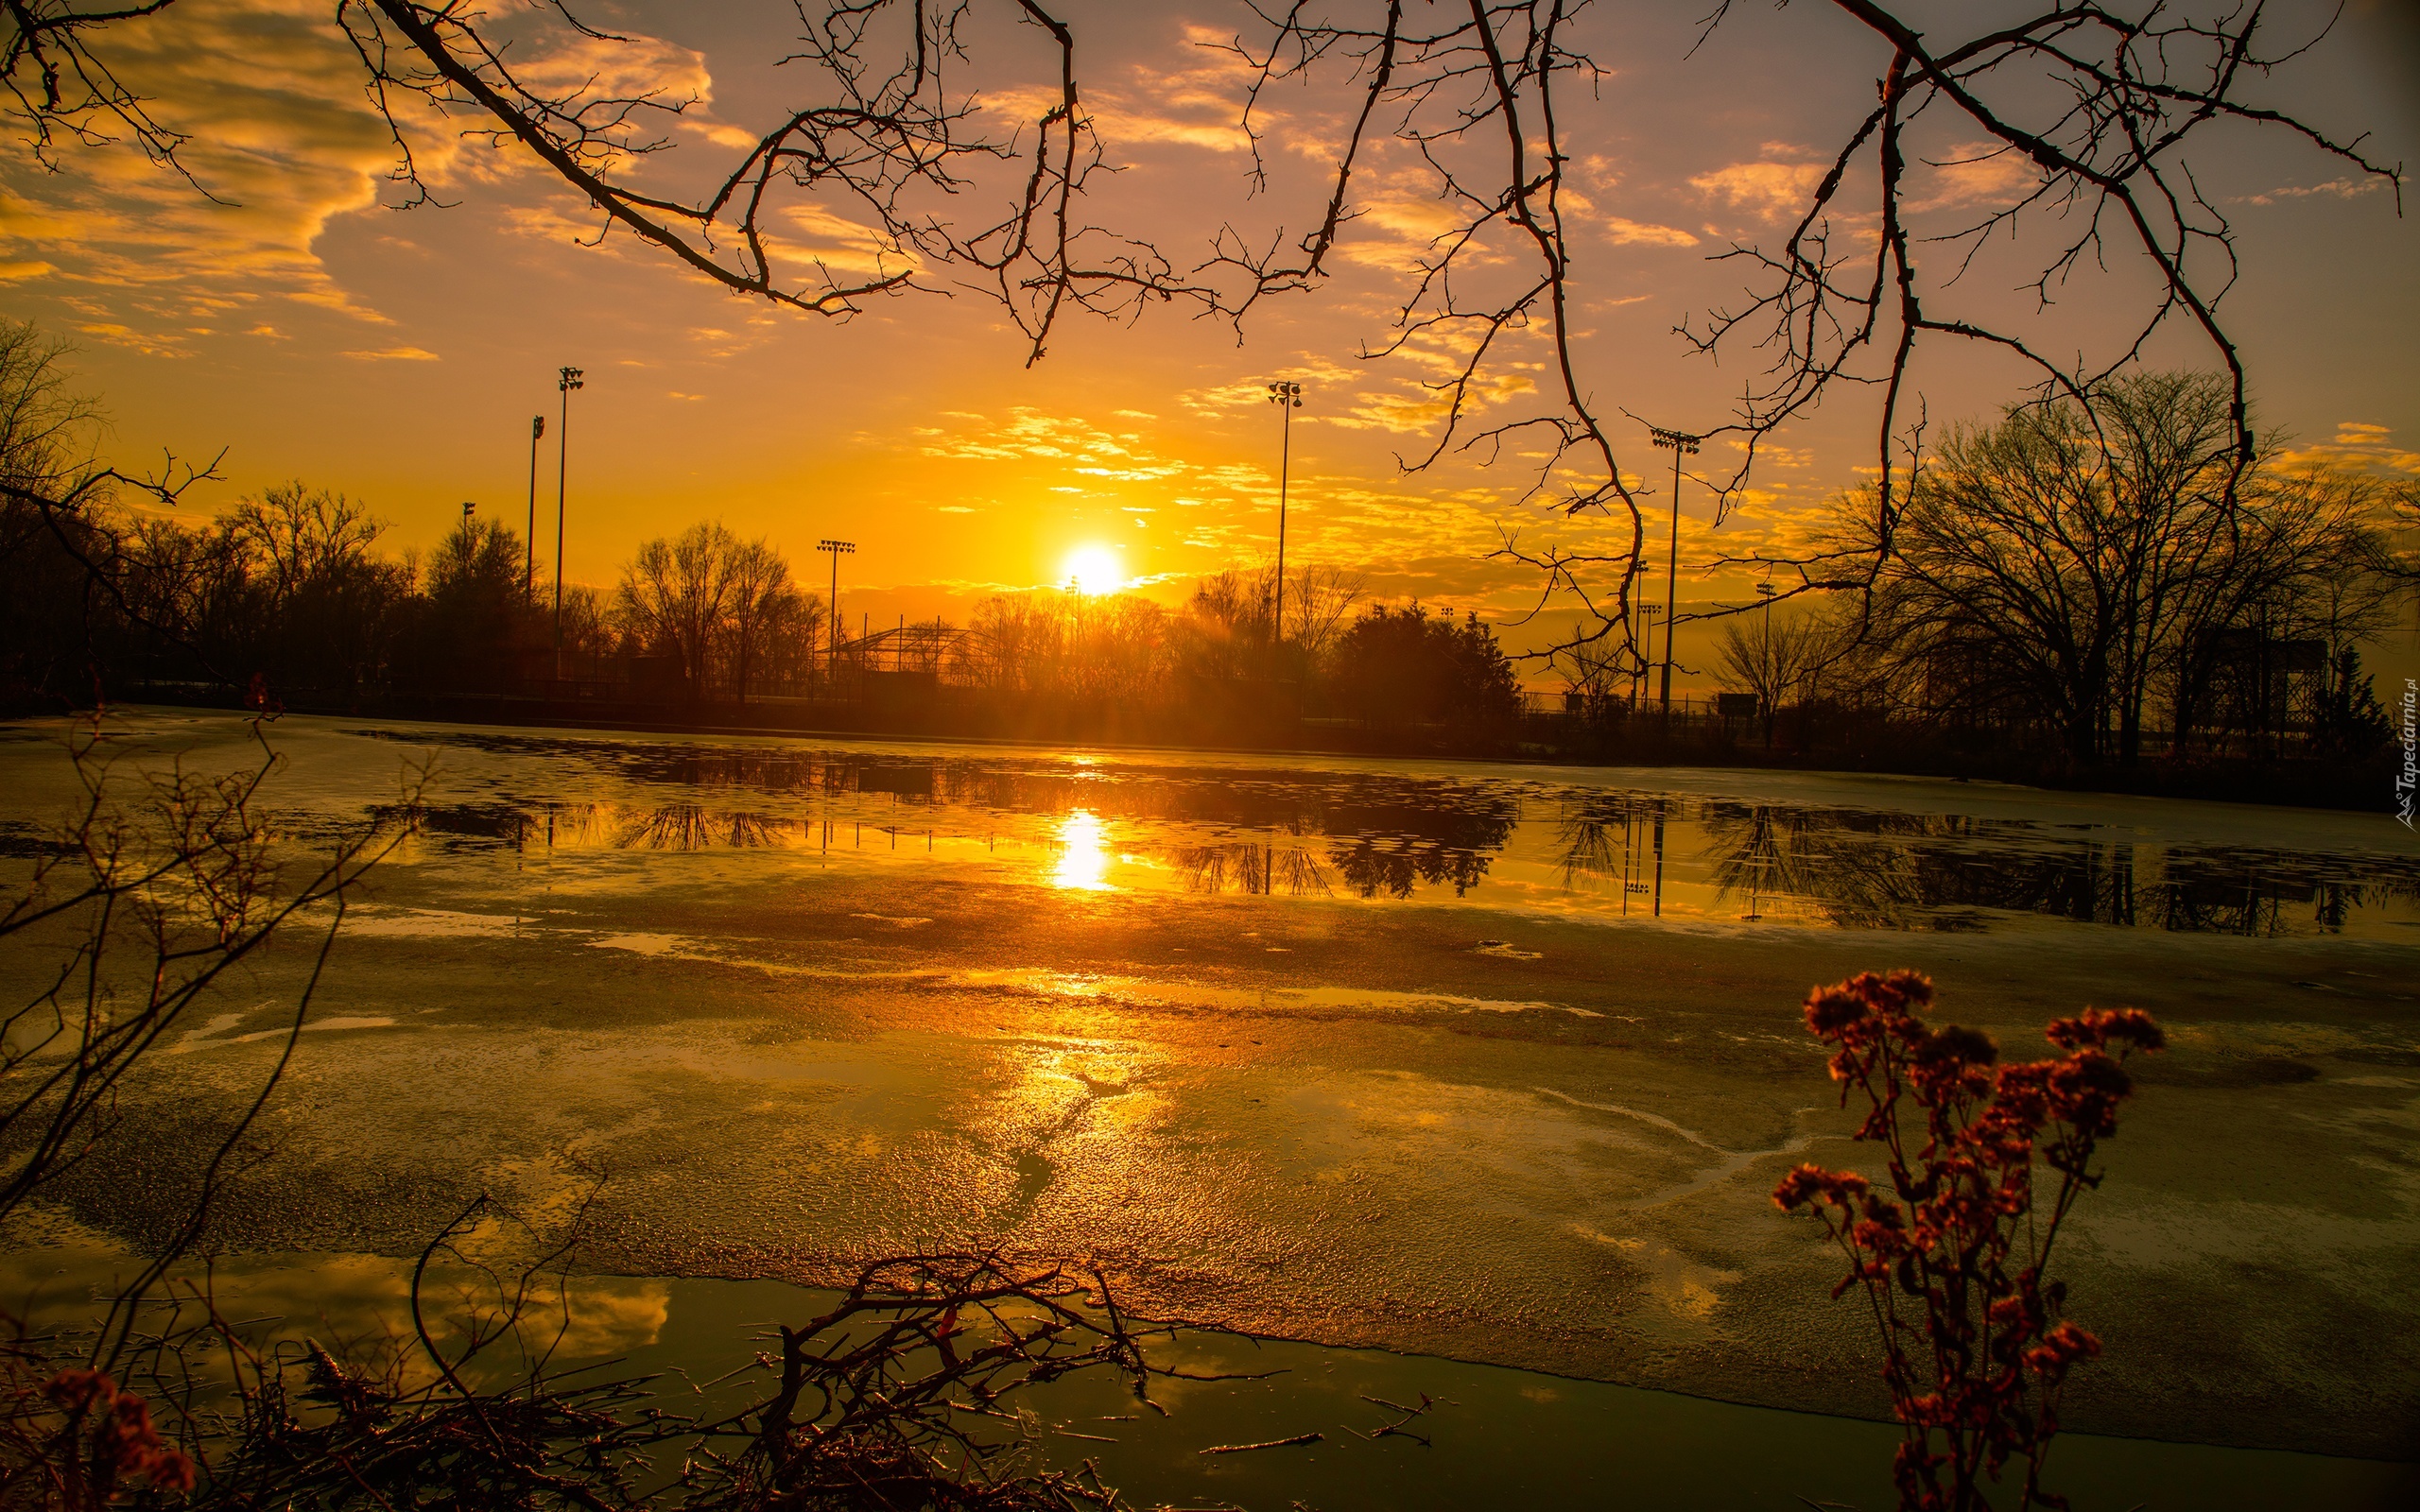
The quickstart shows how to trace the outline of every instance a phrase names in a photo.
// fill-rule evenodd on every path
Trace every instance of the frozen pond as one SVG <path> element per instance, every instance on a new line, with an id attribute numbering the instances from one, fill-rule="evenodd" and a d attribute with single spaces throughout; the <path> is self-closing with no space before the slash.
<path id="1" fill-rule="evenodd" d="M 278 1154 L 222 1205 L 220 1242 L 237 1251 L 406 1255 L 479 1191 L 544 1208 L 600 1178 L 589 1264 L 628 1277 L 832 1281 L 856 1259 L 924 1245 L 978 1245 L 1098 1263 L 1140 1312 L 1331 1346 L 1393 1349 L 1747 1402 L 1872 1415 L 1881 1408 L 1859 1318 L 1828 1301 L 1831 1252 L 1765 1196 L 1794 1160 L 1849 1159 L 1846 1120 L 1796 1010 L 1809 984 L 1905 965 L 1933 973 L 1948 1015 L 2037 1054 L 2041 1023 L 2087 1003 L 2150 1008 L 2171 1031 L 2074 1234 L 2075 1313 L 2110 1349 L 2073 1386 L 2067 1420 L 2097 1433 L 2420 1459 L 2420 848 L 2389 817 L 1815 774 L 1618 769 L 484 730 L 288 718 L 268 796 L 299 845 L 395 801 L 407 765 L 431 760 L 426 824 L 347 925 L 302 1051 L 264 1131 Z M 268 960 L 129 1098 L 200 1132 L 235 1107 L 270 1055 L 295 959 Z M 60 1199 L 74 1231 L 137 1245 L 172 1216 L 174 1172 L 95 1163 Z M 1 841 L 23 857 L 72 787 L 53 726 L 23 724 L 0 736 Z M 246 759 L 240 720 L 146 710 L 119 726 L 128 760 L 221 770 Z"/>
<path id="2" fill-rule="evenodd" d="M 2265 936 L 2325 935 L 2396 940 L 2420 925 L 2420 847 L 2383 816 L 2066 794 L 1957 782 L 1733 770 L 1540 767 L 1375 760 L 1034 750 L 960 746 L 549 734 L 456 728 L 396 728 L 291 720 L 279 732 L 298 777 L 280 790 L 304 825 L 353 816 L 389 798 L 406 753 L 435 758 L 426 821 L 430 849 L 467 864 L 508 853 L 515 862 L 604 851 L 777 851 L 814 865 L 948 867 L 1077 888 L 1470 904 L 1604 919 L 1640 918 L 1774 926 L 1930 931 L 2054 929 L 2078 924 Z M 155 740 L 210 727 L 169 715 L 147 723 Z"/>
<path id="3" fill-rule="evenodd" d="M 1744 772 L 1515 767 L 1388 761 L 1031 752 L 909 746 L 551 737 L 453 730 L 444 735 L 379 732 L 386 738 L 430 744 L 449 777 L 429 825 L 446 845 L 529 850 L 781 849 L 848 860 L 992 864 L 1066 886 L 1478 903 L 1575 914 L 1910 930 L 1979 930 L 2084 923 L 2245 935 L 2339 934 L 2384 937 L 2420 925 L 2420 857 L 2377 817 L 2140 801 L 1940 782 Z"/>

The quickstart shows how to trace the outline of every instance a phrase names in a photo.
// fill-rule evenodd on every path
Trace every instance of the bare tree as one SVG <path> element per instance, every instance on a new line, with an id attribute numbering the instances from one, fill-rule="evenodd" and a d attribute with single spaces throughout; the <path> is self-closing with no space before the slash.
<path id="1" fill-rule="evenodd" d="M 1366 593 L 1367 576 L 1363 573 L 1337 565 L 1310 563 L 1296 568 L 1287 588 L 1287 639 L 1299 652 L 1306 669 L 1315 671 L 1323 664 L 1348 617 Z"/>
<path id="2" fill-rule="evenodd" d="M 1717 647 L 1717 672 L 1724 686 L 1757 696 L 1766 747 L 1772 746 L 1778 712 L 1785 701 L 1804 696 L 1812 675 L 1823 665 L 1827 650 L 1825 630 L 1812 615 L 1790 613 L 1776 622 L 1769 610 L 1764 615 L 1724 624 Z"/>
<path id="3" fill-rule="evenodd" d="M 790 615 L 790 601 L 796 597 L 786 559 L 765 539 L 732 543 L 723 569 L 727 586 L 726 606 L 720 631 L 736 701 L 745 706 L 751 678 L 765 658 L 769 639 Z"/>
<path id="4" fill-rule="evenodd" d="M 977 606 L 972 619 L 966 655 L 973 663 L 970 670 L 978 683 L 1000 691 L 1030 694 L 1056 691 L 1065 653 L 1065 626 L 1057 592 L 992 595 Z"/>
<path id="5" fill-rule="evenodd" d="M 0 601 L 0 697 L 10 703 L 82 692 L 94 674 L 92 568 L 114 569 L 117 543 L 102 525 L 110 490 L 89 485 L 101 413 L 97 402 L 77 388 L 67 364 L 68 345 L 43 335 L 32 323 L 0 318 L 0 570 L 6 570 L 9 592 Z"/>
<path id="6" fill-rule="evenodd" d="M 1623 648 L 1614 642 L 1589 638 L 1586 626 L 1575 624 L 1570 636 L 1560 644 L 1549 658 L 1549 666 L 1564 679 L 1566 700 L 1577 698 L 1580 710 L 1591 718 L 1601 719 L 1614 715 L 1617 707 L 1625 710 L 1632 673 L 1623 662 Z"/>
<path id="7" fill-rule="evenodd" d="M 659 538 L 643 543 L 625 570 L 617 593 L 616 611 L 629 630 L 643 644 L 677 658 L 691 697 L 702 696 L 706 687 L 714 646 L 729 610 L 733 592 L 732 561 L 739 543 L 720 523 L 700 523 L 673 539 Z"/>
<path id="8" fill-rule="evenodd" d="M 77 389 L 65 362 L 72 349 L 65 342 L 43 335 L 33 322 L 0 318 L 0 477 L 21 490 L 64 492 L 73 490 L 78 477 L 91 466 L 101 413 L 97 401 Z M 0 543 L 0 554 L 13 545 L 22 524 L 13 521 L 11 535 Z"/>
<path id="9" fill-rule="evenodd" d="M 1167 615 L 1158 603 L 1132 593 L 1109 595 L 1067 595 L 1072 633 L 1068 636 L 1067 691 L 1080 697 L 1132 704 L 1154 699 L 1160 692 L 1167 662 Z"/>
<path id="10" fill-rule="evenodd" d="M 576 676 L 594 676 L 586 669 L 613 655 L 616 639 L 608 602 L 592 585 L 569 585 L 564 593 L 562 644 L 566 658 Z"/>
<path id="11" fill-rule="evenodd" d="M 268 590 L 279 602 L 288 601 L 312 582 L 340 576 L 367 560 L 386 526 L 365 506 L 339 493 L 311 489 L 298 481 L 269 487 L 257 499 L 242 500 L 228 522 L 228 526 L 264 563 Z"/>
<path id="12" fill-rule="evenodd" d="M 1268 677 L 1270 665 L 1270 624 L 1273 597 L 1268 573 L 1231 568 L 1196 581 L 1192 593 L 1179 610 L 1170 635 L 1178 670 L 1190 677 L 1220 680 Z"/>
<path id="13" fill-rule="evenodd" d="M 764 668 L 767 680 L 780 683 L 794 693 L 813 685 L 829 645 L 825 639 L 826 606 L 821 594 L 790 589 L 771 601 L 764 633 Z"/>
<path id="14" fill-rule="evenodd" d="M 2101 383 L 2083 402 L 2012 408 L 1996 426 L 1953 428 L 1893 523 L 1878 489 L 1863 495 L 1848 550 L 1875 549 L 1875 538 L 1896 528 L 1875 590 L 1874 636 L 1893 657 L 1925 662 L 1929 676 L 1987 698 L 2007 698 L 2056 728 L 2068 756 L 2081 764 L 2138 759 L 2146 701 L 2159 673 L 2170 673 L 2186 726 L 2218 630 L 2239 625 L 2254 605 L 2298 601 L 2318 582 L 2372 576 L 2378 555 L 2376 486 L 2333 469 L 2238 473 L 2226 380 L 2209 375 L 2150 374 Z"/>

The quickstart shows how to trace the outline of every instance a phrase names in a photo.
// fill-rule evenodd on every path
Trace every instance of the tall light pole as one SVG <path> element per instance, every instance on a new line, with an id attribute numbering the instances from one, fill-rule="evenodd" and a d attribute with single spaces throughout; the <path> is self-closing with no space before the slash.
<path id="1" fill-rule="evenodd" d="M 1777 591 L 1770 580 L 1755 584 L 1755 590 L 1764 604 L 1763 644 L 1759 660 L 1765 669 L 1763 674 L 1771 685 L 1767 694 L 1768 707 L 1762 711 L 1767 726 L 1767 746 L 1771 745 L 1774 708 L 1778 704 L 1780 662 L 1772 639 L 1771 620 L 1772 604 Z"/>
<path id="2" fill-rule="evenodd" d="M 1288 490 L 1290 467 L 1290 422 L 1293 410 L 1302 407 L 1302 385 L 1294 382 L 1276 382 L 1268 385 L 1270 402 L 1280 406 L 1284 417 L 1281 435 L 1281 491 L 1272 649 L 1272 669 L 1274 673 L 1277 651 L 1282 651 L 1285 555 Z"/>
<path id="3" fill-rule="evenodd" d="M 1660 610 L 1651 603 L 1640 603 L 1637 607 L 1640 627 L 1639 639 L 1643 647 L 1651 647 L 1654 622 Z M 1640 674 L 1634 679 L 1634 711 L 1643 711 L 1647 677 L 1652 662 L 1642 656 Z"/>
<path id="4" fill-rule="evenodd" d="M 525 575 L 525 598 L 534 598 L 535 502 L 535 491 L 537 480 L 539 441 L 544 435 L 544 415 L 533 416 L 530 439 L 527 543 L 527 565 Z"/>
<path id="5" fill-rule="evenodd" d="M 1677 536 L 1683 455 L 1698 454 L 1703 437 L 1651 426 L 1651 442 L 1657 448 L 1671 449 L 1674 455 L 1672 520 L 1668 568 L 1668 602 L 1665 612 L 1666 639 L 1660 698 L 1664 719 L 1668 727 L 1670 710 L 1677 582 Z"/>
<path id="6" fill-rule="evenodd" d="M 854 554 L 856 548 L 855 542 L 827 539 L 820 540 L 816 550 L 830 555 L 832 564 L 830 595 L 827 605 L 827 611 L 831 618 L 832 629 L 829 679 L 837 685 L 838 656 L 841 642 L 841 626 L 837 596 L 838 563 L 840 554 Z"/>
<path id="7" fill-rule="evenodd" d="M 558 523 L 554 621 L 554 678 L 560 682 L 562 673 L 562 608 L 564 578 L 564 512 L 567 480 L 568 394 L 583 387 L 583 369 L 565 365 L 558 372 L 562 408 L 559 429 Z"/>

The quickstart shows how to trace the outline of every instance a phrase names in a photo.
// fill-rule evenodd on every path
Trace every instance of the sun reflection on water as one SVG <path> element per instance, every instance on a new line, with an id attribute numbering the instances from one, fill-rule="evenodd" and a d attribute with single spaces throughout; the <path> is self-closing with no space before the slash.
<path id="1" fill-rule="evenodd" d="M 1111 886 L 1105 876 L 1110 858 L 1105 843 L 1105 832 L 1098 818 L 1088 810 L 1074 809 L 1062 819 L 1058 828 L 1059 853 L 1050 877 L 1051 885 L 1063 888 L 1088 890 L 1109 890 Z"/>

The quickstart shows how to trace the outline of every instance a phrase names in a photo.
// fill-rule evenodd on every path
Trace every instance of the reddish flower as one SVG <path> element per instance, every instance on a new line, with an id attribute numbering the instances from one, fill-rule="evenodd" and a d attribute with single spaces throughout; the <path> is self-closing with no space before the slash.
<path id="1" fill-rule="evenodd" d="M 98 1400 L 105 1406 L 116 1397 L 116 1386 L 108 1375 L 95 1369 L 70 1367 L 59 1371 L 43 1385 L 44 1394 L 61 1410 L 73 1414 L 81 1412 Z"/>
<path id="2" fill-rule="evenodd" d="M 154 1489 L 171 1492 L 190 1491 L 198 1482 L 198 1469 L 190 1458 L 165 1444 L 152 1423 L 147 1402 L 140 1396 L 121 1390 L 109 1375 L 92 1368 L 71 1367 L 57 1372 L 43 1387 L 44 1395 L 71 1418 L 93 1418 L 88 1433 L 88 1455 L 97 1485 L 107 1487 L 130 1477 L 143 1477 Z"/>
<path id="3" fill-rule="evenodd" d="M 1845 988 L 1845 985 L 1840 988 L 1818 989 L 1810 993 L 1805 1005 L 1805 1017 L 1809 1032 L 1826 1040 L 1869 1017 L 1871 1010 L 1863 997 Z"/>
<path id="4" fill-rule="evenodd" d="M 2077 1194 L 2100 1182 L 2090 1164 L 2133 1084 L 2120 1063 L 2127 1054 L 2162 1048 L 2159 1026 L 2137 1009 L 2090 1009 L 2050 1024 L 2047 1037 L 2069 1054 L 2060 1058 L 2002 1066 L 1991 1038 L 1969 1027 L 1927 1025 L 1919 1016 L 1933 1005 L 1930 982 L 1904 971 L 1883 977 L 1869 972 L 1810 993 L 1805 1005 L 1808 1032 L 1837 1048 L 1828 1064 L 1846 1103 L 1852 1090 L 1864 1093 L 1869 1108 L 1855 1137 L 1888 1149 L 1890 1182 L 1878 1189 L 1858 1176 L 1801 1164 L 1774 1188 L 1777 1207 L 1813 1211 L 1849 1262 L 1833 1296 L 1863 1287 L 1881 1325 L 1886 1378 L 1907 1434 L 1893 1466 L 1903 1509 L 1981 1507 L 1981 1483 L 2023 1459 L 2027 1504 L 2062 1505 L 2037 1485 L 2043 1455 L 2058 1426 L 2057 1399 L 2070 1367 L 2100 1353 L 2099 1340 L 2058 1315 L 2067 1297 L 2064 1282 L 2044 1280 L 2040 1269 Z M 2033 1209 L 2037 1160 L 2058 1176 L 2047 1224 Z"/>
<path id="5" fill-rule="evenodd" d="M 2121 1043 L 2120 1057 L 2129 1050 L 2156 1051 L 2165 1048 L 2165 1035 L 2149 1013 L 2134 1008 L 2115 1009 L 2087 1008 L 2078 1017 L 2056 1020 L 2046 1029 L 2046 1038 L 2062 1048 L 2072 1050 L 2085 1047 L 2105 1048 L 2113 1040 Z"/>
<path id="6" fill-rule="evenodd" d="M 1776 1205 L 1788 1211 L 1820 1197 L 1836 1205 L 1846 1206 L 1851 1199 L 1866 1193 L 1869 1184 L 1864 1177 L 1854 1173 L 1829 1171 L 1810 1163 L 1802 1163 L 1786 1176 L 1773 1191 L 1772 1198 Z"/>
<path id="7" fill-rule="evenodd" d="M 2044 1333 L 2042 1344 L 2025 1352 L 2025 1364 L 2039 1373 L 2063 1372 L 2073 1364 L 2100 1355 L 2101 1348 L 2097 1336 L 2070 1322 L 2062 1321 Z"/>

